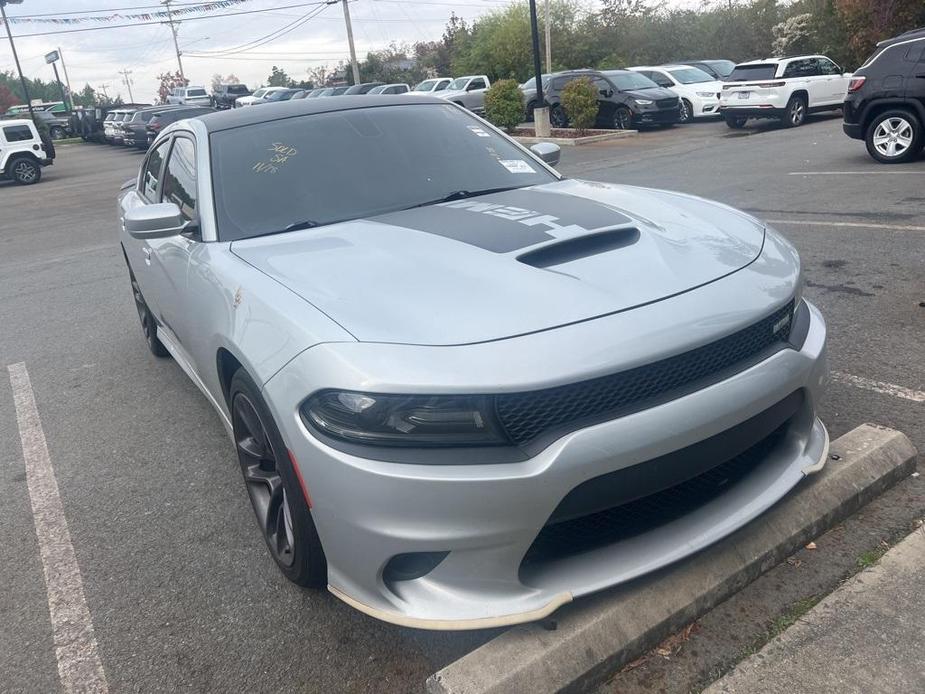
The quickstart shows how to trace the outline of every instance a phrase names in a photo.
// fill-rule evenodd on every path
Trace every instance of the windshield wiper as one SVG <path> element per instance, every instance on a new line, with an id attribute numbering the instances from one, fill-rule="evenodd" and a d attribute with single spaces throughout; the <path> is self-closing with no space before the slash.
<path id="1" fill-rule="evenodd" d="M 458 190 L 448 194 L 438 199 L 433 200 L 413 205 L 405 209 L 410 209 L 434 205 L 447 202 L 475 197 L 518 189 L 523 186 L 508 186 L 506 187 L 501 187 L 477 190 L 473 191 L 465 190 Z"/>
<path id="2" fill-rule="evenodd" d="M 281 231 L 284 232 L 300 230 L 312 228 L 319 226 L 319 222 L 309 219 L 298 221 L 299 222 L 294 222 L 288 225 Z"/>

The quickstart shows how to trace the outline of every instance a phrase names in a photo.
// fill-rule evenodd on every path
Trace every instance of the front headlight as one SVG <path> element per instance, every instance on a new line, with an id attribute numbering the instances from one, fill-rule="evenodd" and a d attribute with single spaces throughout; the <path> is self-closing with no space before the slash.
<path id="1" fill-rule="evenodd" d="M 696 92 L 697 96 L 701 97 L 706 98 L 716 97 L 716 93 L 714 92 Z"/>
<path id="2" fill-rule="evenodd" d="M 367 394 L 349 391 L 337 391 L 327 390 L 313 395 L 301 406 L 301 415 L 308 425 L 326 435 L 352 443 L 380 446 L 426 447 L 499 446 L 511 445 L 496 418 L 493 400 L 487 396 Z"/>
<path id="3" fill-rule="evenodd" d="M 634 99 L 635 103 L 638 105 L 651 105 L 654 103 L 652 100 L 644 99 Z"/>

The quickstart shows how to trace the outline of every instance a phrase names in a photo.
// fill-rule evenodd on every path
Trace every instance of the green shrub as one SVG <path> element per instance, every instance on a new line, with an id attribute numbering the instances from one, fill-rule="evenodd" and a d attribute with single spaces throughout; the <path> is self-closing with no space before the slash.
<path id="1" fill-rule="evenodd" d="M 561 104 L 565 111 L 569 124 L 580 132 L 584 132 L 595 123 L 599 107 L 597 91 L 589 78 L 583 77 L 571 81 L 562 89 Z"/>
<path id="2" fill-rule="evenodd" d="M 511 79 L 507 79 L 494 82 L 485 94 L 485 111 L 487 120 L 500 128 L 509 131 L 521 123 L 524 119 L 525 114 L 523 96 L 516 81 Z"/>

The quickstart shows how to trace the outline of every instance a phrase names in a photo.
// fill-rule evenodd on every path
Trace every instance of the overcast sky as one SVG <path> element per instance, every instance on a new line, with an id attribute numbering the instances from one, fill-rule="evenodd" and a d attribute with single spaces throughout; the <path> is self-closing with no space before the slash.
<path id="1" fill-rule="evenodd" d="M 209 87 L 213 73 L 233 74 L 252 88 L 264 82 L 274 64 L 281 66 L 294 80 L 305 79 L 309 68 L 324 64 L 332 66 L 349 57 L 341 2 L 320 7 L 319 0 L 247 0 L 239 5 L 186 17 L 180 22 L 178 33 L 185 73 L 191 84 Z M 68 25 L 31 23 L 10 23 L 24 72 L 31 78 L 53 79 L 52 67 L 44 62 L 44 54 L 60 46 L 72 87 L 76 92 L 89 82 L 95 89 L 106 84 L 108 95 L 129 97 L 120 70 L 130 70 L 135 102 L 153 102 L 157 89 L 156 75 L 178 69 L 169 26 L 156 24 L 117 28 L 107 24 L 87 23 Z M 358 58 L 362 60 L 368 51 L 386 47 L 391 42 L 403 43 L 439 39 L 451 12 L 470 21 L 487 12 L 507 6 L 510 0 L 351 0 L 350 7 Z M 161 9 L 159 0 L 25 0 L 20 4 L 6 7 L 9 17 L 36 15 L 70 17 L 87 15 L 88 10 L 134 14 Z M 196 53 L 235 48 L 299 21 L 309 15 L 316 15 L 279 38 L 239 55 L 195 57 Z M 0 30 L 0 70 L 15 70 L 9 44 Z M 704 0 L 667 0 L 670 5 L 698 5 Z M 177 8 L 196 0 L 171 0 Z M 599 0 L 584 0 L 590 6 L 599 6 Z M 104 29 L 76 32 L 72 30 L 99 27 Z M 253 10 L 269 10 L 244 14 L 232 13 Z"/>
<path id="2" fill-rule="evenodd" d="M 179 24 L 179 42 L 184 54 L 184 70 L 191 83 L 209 87 L 213 73 L 233 74 L 252 87 L 265 81 L 273 64 L 281 65 L 293 79 L 304 79 L 308 68 L 326 63 L 332 66 L 348 56 L 342 4 L 327 5 L 321 13 L 284 36 L 244 54 L 202 58 L 192 57 L 197 52 L 232 48 L 274 32 L 318 9 L 317 4 L 301 0 L 249 0 L 237 6 L 186 18 Z M 24 72 L 30 77 L 53 79 L 52 67 L 44 63 L 43 54 L 60 46 L 73 90 L 79 90 L 86 82 L 95 87 L 107 84 L 110 97 L 119 94 L 128 101 L 128 92 L 119 71 L 131 70 L 133 96 L 137 102 L 154 100 L 157 85 L 156 74 L 178 69 L 170 29 L 160 24 L 29 37 L 25 34 L 66 31 L 106 25 L 91 23 L 72 25 L 10 23 Z M 385 47 L 393 40 L 398 43 L 439 39 L 451 11 L 468 20 L 507 4 L 506 0 L 354 0 L 350 7 L 358 58 L 362 59 L 367 51 Z M 26 0 L 21 4 L 6 7 L 10 17 L 42 14 L 78 17 L 81 10 L 121 10 L 123 14 L 157 10 L 158 0 Z M 4 35 L 0 41 L 0 69 L 14 70 L 9 44 Z M 237 11 L 288 6 L 298 7 L 236 16 L 220 16 Z M 173 0 L 179 6 L 192 0 Z"/>

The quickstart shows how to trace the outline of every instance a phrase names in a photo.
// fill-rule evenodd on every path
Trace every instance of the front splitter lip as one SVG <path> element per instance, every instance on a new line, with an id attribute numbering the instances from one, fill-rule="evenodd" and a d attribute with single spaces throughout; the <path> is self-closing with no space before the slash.
<path id="1" fill-rule="evenodd" d="M 497 616 L 466 619 L 432 619 L 418 618 L 395 612 L 379 609 L 360 602 L 329 583 L 328 589 L 333 595 L 355 609 L 379 620 L 405 627 L 439 631 L 461 631 L 503 627 L 540 620 L 550 615 L 560 607 L 572 601 L 574 596 L 569 592 L 559 593 L 543 606 L 528 611 Z"/>

